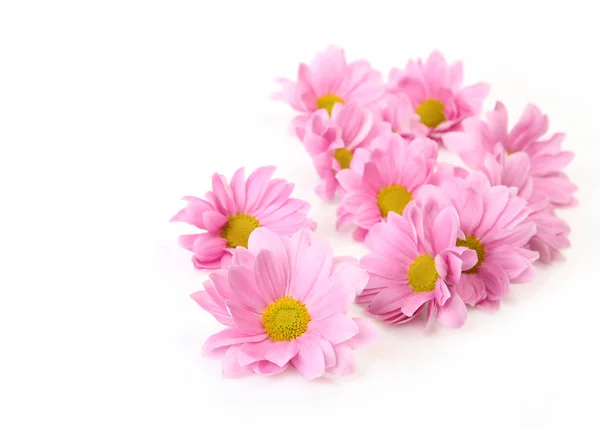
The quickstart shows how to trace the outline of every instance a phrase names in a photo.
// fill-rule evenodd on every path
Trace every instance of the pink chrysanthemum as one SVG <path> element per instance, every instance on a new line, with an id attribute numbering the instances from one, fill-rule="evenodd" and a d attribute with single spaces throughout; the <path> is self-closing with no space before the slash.
<path id="1" fill-rule="evenodd" d="M 267 227 L 279 235 L 290 235 L 303 228 L 315 228 L 317 224 L 306 216 L 310 205 L 302 200 L 290 198 L 294 185 L 282 179 L 270 179 L 276 167 L 268 166 L 257 169 L 246 180 L 243 167 L 236 171 L 232 178 L 231 183 L 227 183 L 225 176 L 215 173 L 212 178 L 212 190 L 207 193 L 204 199 L 193 197 L 184 197 L 188 205 L 170 220 L 188 223 L 208 232 L 198 234 L 189 234 L 180 236 L 180 246 L 195 253 L 191 260 L 197 269 L 214 269 L 227 266 L 231 259 L 231 255 L 236 247 L 247 247 L 249 237 L 253 230 L 260 226 Z"/>
<path id="2" fill-rule="evenodd" d="M 531 212 L 526 220 L 536 223 L 536 233 L 530 240 L 528 244 L 529 248 L 539 253 L 541 262 L 548 264 L 555 260 L 559 260 L 563 258 L 561 250 L 570 247 L 569 237 L 570 229 L 567 223 L 556 215 L 554 206 L 544 194 L 534 192 L 533 179 L 530 173 L 530 158 L 526 153 L 522 152 L 509 155 L 502 150 L 498 149 L 495 154 L 486 153 L 481 163 L 472 164 L 471 167 L 484 173 L 490 181 L 491 185 L 504 185 L 515 191 L 517 196 L 524 198 L 528 203 L 528 208 Z"/>
<path id="3" fill-rule="evenodd" d="M 506 109 L 502 103 L 498 102 L 493 112 L 487 113 L 487 123 L 474 118 L 465 121 L 462 126 L 467 134 L 459 133 L 453 133 L 444 137 L 444 143 L 449 149 L 458 153 L 468 162 L 473 163 L 481 162 L 487 151 L 496 154 L 500 151 L 512 154 L 523 152 L 530 157 L 530 173 L 532 177 L 534 191 L 548 198 L 552 204 L 560 206 L 570 206 L 576 204 L 576 200 L 573 195 L 577 188 L 562 170 L 570 163 L 574 156 L 572 152 L 562 151 L 561 144 L 565 137 L 564 133 L 556 133 L 545 139 L 541 139 L 548 132 L 548 117 L 533 105 L 528 105 L 518 121 L 510 131 L 508 131 L 508 115 Z"/>
<path id="4" fill-rule="evenodd" d="M 206 340 L 203 351 L 205 355 L 223 358 L 223 376 L 228 377 L 239 377 L 254 373 L 267 374 L 280 373 L 288 367 L 294 367 L 307 379 L 320 378 L 325 372 L 344 375 L 353 373 L 355 366 L 352 350 L 370 343 L 377 337 L 373 326 L 363 318 L 351 318 L 347 314 L 357 292 L 362 291 L 369 277 L 353 258 L 332 259 L 332 251 L 327 242 L 316 241 L 310 229 L 302 229 L 290 238 L 279 236 L 264 228 L 259 228 L 250 235 L 248 250 L 240 247 L 234 250 L 232 263 L 228 269 L 213 272 L 204 284 L 205 290 L 192 294 L 192 298 L 227 328 Z"/>
<path id="5" fill-rule="evenodd" d="M 540 262 L 548 264 L 555 260 L 563 259 L 561 250 L 571 246 L 568 237 L 570 230 L 569 225 L 555 214 L 555 205 L 547 194 L 535 188 L 536 178 L 532 173 L 532 160 L 526 151 L 518 151 L 511 154 L 507 153 L 502 142 L 494 142 L 491 129 L 483 121 L 471 119 L 464 123 L 465 131 L 461 132 L 450 133 L 444 137 L 448 147 L 454 150 L 458 149 L 462 159 L 472 169 L 481 171 L 486 174 L 492 185 L 504 185 L 515 189 L 518 196 L 527 200 L 531 213 L 527 219 L 536 223 L 536 233 L 529 242 L 529 248 L 540 253 Z"/>
<path id="6" fill-rule="evenodd" d="M 444 199 L 457 210 L 460 221 L 460 228 L 466 237 L 457 241 L 457 245 L 465 246 L 477 252 L 477 264 L 463 273 L 459 283 L 454 286 L 466 304 L 492 310 L 497 309 L 503 296 L 508 292 L 509 285 L 530 282 L 536 276 L 533 264 L 538 258 L 538 253 L 527 248 L 528 244 L 536 232 L 536 225 L 529 217 L 532 211 L 527 205 L 527 200 L 515 195 L 517 191 L 504 186 L 493 186 L 482 172 L 473 172 L 464 179 L 460 173 L 453 178 L 447 176 L 435 182 L 436 176 L 431 178 L 436 186 L 423 187 L 422 195 L 431 195 L 443 202 Z"/>
<path id="7" fill-rule="evenodd" d="M 385 94 L 385 89 L 380 72 L 373 69 L 367 61 L 346 62 L 344 51 L 337 47 L 331 46 L 324 51 L 318 54 L 310 65 L 300 64 L 298 72 L 298 80 L 294 82 L 287 79 L 279 79 L 278 81 L 283 87 L 281 92 L 274 95 L 275 99 L 287 102 L 297 111 L 302 113 L 294 119 L 294 126 L 297 136 L 302 139 L 306 122 L 312 113 L 320 109 L 326 110 L 330 115 L 334 105 L 355 102 L 366 108 L 375 108 L 381 101 Z"/>
<path id="8" fill-rule="evenodd" d="M 393 212 L 389 214 L 386 222 L 380 222 L 371 229 L 365 242 L 371 253 L 361 258 L 361 264 L 369 273 L 369 282 L 357 299 L 358 303 L 366 305 L 368 311 L 379 319 L 392 324 L 405 323 L 425 311 L 429 322 L 437 320 L 450 327 L 459 327 L 464 324 L 467 314 L 466 306 L 453 286 L 459 283 L 463 271 L 470 269 L 477 263 L 477 253 L 467 248 L 457 246 L 457 241 L 466 239 L 460 231 L 458 215 L 455 208 L 442 204 L 434 198 L 419 199 L 411 202 L 405 209 L 403 217 Z"/>
<path id="9" fill-rule="evenodd" d="M 312 159 L 318 174 L 323 180 L 316 189 L 317 194 L 326 201 L 334 198 L 336 191 L 340 188 L 335 175 L 339 170 L 350 168 L 353 164 L 365 162 L 368 158 L 368 149 L 373 139 L 390 130 L 389 125 L 375 119 L 372 112 L 353 103 L 345 105 L 335 104 L 330 119 L 326 111 L 319 111 L 314 114 L 309 121 L 303 142 Z"/>
<path id="10" fill-rule="evenodd" d="M 337 213 L 337 228 L 352 222 L 359 227 L 354 231 L 354 239 L 361 242 L 370 228 L 387 217 L 390 212 L 401 214 L 408 203 L 416 197 L 420 189 L 428 180 L 436 161 L 437 147 L 435 142 L 427 138 L 416 138 L 409 144 L 397 134 L 389 134 L 375 139 L 372 144 L 373 149 L 366 164 L 357 163 L 350 169 L 341 170 L 336 177 L 344 191 Z"/>
<path id="11" fill-rule="evenodd" d="M 489 84 L 481 83 L 466 87 L 462 86 L 463 75 L 462 62 L 457 62 L 448 66 L 442 54 L 435 50 L 425 64 L 420 60 L 409 62 L 404 70 L 394 69 L 390 72 L 389 85 L 389 93 L 406 98 L 412 107 L 412 110 L 418 114 L 422 123 L 428 128 L 430 137 L 439 140 L 443 133 L 459 128 L 462 121 L 466 118 L 479 115 L 483 102 L 489 91 Z"/>

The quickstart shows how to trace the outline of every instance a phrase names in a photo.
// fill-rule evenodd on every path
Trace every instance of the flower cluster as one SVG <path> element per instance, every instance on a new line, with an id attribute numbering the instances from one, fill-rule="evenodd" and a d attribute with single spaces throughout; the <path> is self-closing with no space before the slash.
<path id="1" fill-rule="evenodd" d="M 448 64 L 440 52 L 433 52 L 426 61 L 409 61 L 403 69 L 392 69 L 387 80 L 366 61 L 347 62 L 344 51 L 332 46 L 317 55 L 311 64 L 300 64 L 296 81 L 280 79 L 281 89 L 273 98 L 286 102 L 299 113 L 292 121 L 294 132 L 305 148 L 320 179 L 315 193 L 325 201 L 337 201 L 337 229 L 352 228 L 355 241 L 363 242 L 369 252 L 359 260 L 351 257 L 333 257 L 330 244 L 315 237 L 316 224 L 308 217 L 309 203 L 291 197 L 293 185 L 282 179 L 271 179 L 275 167 L 261 167 L 246 178 L 242 168 L 229 181 L 217 173 L 205 198 L 185 197 L 187 204 L 172 220 L 188 223 L 206 232 L 181 236 L 180 245 L 193 253 L 192 262 L 197 269 L 214 269 L 193 299 L 227 328 L 206 340 L 204 354 L 222 358 L 224 376 L 235 377 L 254 373 L 275 374 L 292 367 L 309 380 L 327 373 L 346 375 L 355 371 L 354 350 L 376 339 L 375 327 L 365 319 L 347 316 L 353 301 L 363 306 L 370 315 L 385 323 L 398 324 L 418 319 L 455 328 L 465 323 L 469 306 L 495 311 L 512 285 L 533 281 L 536 262 L 548 264 L 562 258 L 562 251 L 569 246 L 569 227 L 556 211 L 576 204 L 575 187 L 564 171 L 574 154 L 561 149 L 564 133 L 547 136 L 549 120 L 536 106 L 528 105 L 516 124 L 509 128 L 507 110 L 499 101 L 491 112 L 480 118 L 489 84 L 463 85 L 462 62 Z M 453 151 L 462 161 L 462 167 L 439 161 L 439 155 Z"/>

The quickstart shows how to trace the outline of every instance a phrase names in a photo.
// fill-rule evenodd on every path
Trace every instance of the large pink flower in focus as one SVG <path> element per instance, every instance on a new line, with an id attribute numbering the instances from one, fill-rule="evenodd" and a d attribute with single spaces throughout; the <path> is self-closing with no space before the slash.
<path id="1" fill-rule="evenodd" d="M 465 246 L 477 252 L 478 261 L 475 266 L 464 272 L 455 288 L 466 304 L 492 310 L 498 309 L 501 300 L 508 292 L 510 284 L 528 283 L 536 276 L 533 264 L 538 258 L 538 253 L 528 249 L 528 243 L 536 233 L 536 224 L 529 217 L 532 211 L 525 199 L 515 195 L 517 190 L 503 186 L 492 186 L 486 176 L 480 172 L 474 172 L 464 178 L 459 175 L 454 177 L 433 175 L 432 180 L 435 186 L 423 187 L 422 195 L 430 195 L 442 201 L 446 199 L 458 212 L 461 230 L 465 235 L 465 239 L 458 239 L 457 245 Z"/>
<path id="2" fill-rule="evenodd" d="M 442 203 L 434 198 L 419 199 L 411 202 L 405 209 L 403 217 L 393 212 L 388 215 L 387 221 L 376 224 L 370 231 L 365 242 L 371 253 L 361 258 L 361 264 L 367 271 L 370 277 L 366 287 L 357 299 L 358 303 L 366 305 L 368 312 L 388 323 L 395 324 L 407 322 L 422 312 L 426 312 L 428 322 L 432 322 L 436 319 L 449 327 L 459 327 L 464 324 L 467 314 L 466 306 L 453 286 L 459 283 L 463 271 L 470 269 L 477 263 L 477 253 L 464 247 L 457 246 L 457 241 L 466 237 L 460 232 L 458 215 L 455 209 Z"/>
<path id="3" fill-rule="evenodd" d="M 437 143 L 427 138 L 416 138 L 409 143 L 396 134 L 388 134 L 375 139 L 372 144 L 372 151 L 367 163 L 357 163 L 350 169 L 345 169 L 338 173 L 336 177 L 344 191 L 337 213 L 337 228 L 353 223 L 358 227 L 354 232 L 354 239 L 361 242 L 370 228 L 387 217 L 390 212 L 402 213 L 407 204 L 416 197 L 421 187 L 426 184 L 435 164 L 437 153 Z"/>
<path id="4" fill-rule="evenodd" d="M 313 159 L 313 163 L 319 175 L 323 180 L 316 189 L 317 195 L 326 200 L 332 200 L 340 187 L 335 176 L 337 172 L 348 168 L 357 163 L 364 163 L 368 158 L 369 148 L 373 139 L 385 133 L 391 133 L 389 125 L 376 119 L 371 111 L 358 106 L 354 102 L 346 105 L 335 104 L 331 117 L 324 111 L 318 111 L 310 119 L 303 140 L 306 149 Z"/>
<path id="5" fill-rule="evenodd" d="M 188 223 L 207 232 L 182 235 L 179 242 L 182 247 L 195 253 L 191 260 L 197 269 L 215 269 L 228 266 L 235 247 L 247 247 L 249 237 L 253 230 L 260 226 L 267 227 L 279 235 L 291 235 L 304 227 L 315 228 L 317 224 L 306 216 L 310 205 L 302 200 L 290 198 L 294 185 L 282 179 L 270 179 L 276 167 L 269 166 L 256 169 L 246 180 L 243 167 L 236 171 L 229 184 L 224 176 L 215 173 L 212 178 L 212 191 L 207 192 L 205 199 L 194 197 L 184 197 L 188 204 L 170 220 Z"/>
<path id="6" fill-rule="evenodd" d="M 573 195 L 577 188 L 562 170 L 570 163 L 574 156 L 572 152 L 562 151 L 561 144 L 565 137 L 564 133 L 556 133 L 547 138 L 542 138 L 548 131 L 548 118 L 535 105 L 528 105 L 525 109 L 519 120 L 509 132 L 508 129 L 508 115 L 506 109 L 502 103 L 498 102 L 493 112 L 487 113 L 487 122 L 474 118 L 467 120 L 463 123 L 464 133 L 452 133 L 444 136 L 444 143 L 451 150 L 459 154 L 468 163 L 472 165 L 482 162 L 486 153 L 494 153 L 505 152 L 511 155 L 522 152 L 528 155 L 530 160 L 530 174 L 532 178 L 534 191 L 546 197 L 553 205 L 562 206 L 570 206 L 576 204 L 576 200 Z"/>
<path id="7" fill-rule="evenodd" d="M 489 91 L 489 85 L 484 83 L 462 87 L 463 71 L 461 61 L 448 65 L 442 54 L 435 50 L 424 64 L 421 60 L 409 61 L 404 70 L 394 69 L 390 72 L 388 91 L 398 97 L 406 99 L 411 106 L 413 111 L 419 115 L 422 124 L 428 128 L 430 137 L 439 140 L 443 134 L 451 130 L 460 128 L 461 122 L 466 118 L 479 115 L 483 102 Z"/>
<path id="8" fill-rule="evenodd" d="M 334 105 L 355 102 L 366 108 L 377 108 L 385 94 L 385 89 L 380 72 L 373 69 L 367 61 L 361 61 L 347 63 L 344 51 L 337 47 L 331 46 L 317 55 L 309 66 L 303 63 L 299 66 L 297 82 L 286 79 L 277 80 L 283 86 L 282 91 L 274 95 L 274 98 L 288 103 L 297 111 L 302 113 L 294 119 L 295 132 L 302 140 L 306 122 L 313 112 L 322 109 L 331 115 Z"/>
<path id="9" fill-rule="evenodd" d="M 377 337 L 373 325 L 361 318 L 353 318 L 347 315 L 357 292 L 362 291 L 369 277 L 353 258 L 333 258 L 329 243 L 317 241 L 309 229 L 300 230 L 290 238 L 281 237 L 264 228 L 258 228 L 250 237 L 247 249 L 241 247 L 234 250 L 232 262 L 228 269 L 213 272 L 204 284 L 205 290 L 192 294 L 193 299 L 220 322 L 229 327 L 207 339 L 203 349 L 205 355 L 222 358 L 224 377 L 242 377 L 253 373 L 268 374 L 280 373 L 289 367 L 294 367 L 307 379 L 320 378 L 325 372 L 343 375 L 354 373 L 355 363 L 352 350 L 372 342 Z"/>

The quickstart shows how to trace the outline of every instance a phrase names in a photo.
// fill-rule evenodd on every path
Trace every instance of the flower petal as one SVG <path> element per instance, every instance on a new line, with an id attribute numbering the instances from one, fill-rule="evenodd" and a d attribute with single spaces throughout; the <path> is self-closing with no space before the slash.
<path id="1" fill-rule="evenodd" d="M 310 322 L 308 329 L 316 331 L 324 338 L 334 345 L 341 343 L 357 335 L 359 331 L 359 327 L 351 317 L 343 314 L 336 314 L 327 318 Z"/>
<path id="2" fill-rule="evenodd" d="M 465 323 L 467 316 L 467 310 L 465 304 L 457 293 L 451 290 L 451 296 L 443 306 L 438 306 L 437 319 L 443 324 L 454 329 L 460 327 Z"/>
<path id="3" fill-rule="evenodd" d="M 309 336 L 304 336 L 300 338 L 299 337 L 300 347 L 297 355 L 291 359 L 291 363 L 299 372 L 303 377 L 310 380 L 322 376 L 325 371 L 325 360 L 323 351 L 316 339 L 312 338 Z"/>
<path id="4" fill-rule="evenodd" d="M 270 303 L 274 302 L 279 299 L 285 296 L 287 291 L 286 276 L 283 268 L 274 252 L 268 249 L 263 249 L 258 254 L 255 260 L 254 269 L 257 284 L 264 298 Z"/>

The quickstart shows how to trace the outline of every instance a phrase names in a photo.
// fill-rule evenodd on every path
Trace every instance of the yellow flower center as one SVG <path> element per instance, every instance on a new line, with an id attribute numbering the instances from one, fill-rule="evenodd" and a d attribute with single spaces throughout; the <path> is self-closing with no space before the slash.
<path id="1" fill-rule="evenodd" d="M 240 246 L 247 248 L 248 246 L 248 239 L 253 230 L 259 227 L 259 221 L 251 215 L 243 214 L 237 214 L 239 215 L 230 216 L 227 223 L 221 232 L 221 236 L 227 240 L 227 246 L 233 248 Z"/>
<path id="2" fill-rule="evenodd" d="M 345 148 L 337 148 L 334 154 L 334 157 L 339 164 L 341 168 L 342 169 L 346 169 L 350 167 L 350 165 L 353 155 L 353 153 L 349 150 Z"/>
<path id="3" fill-rule="evenodd" d="M 330 117 L 332 112 L 333 106 L 337 103 L 344 104 L 344 100 L 340 97 L 334 94 L 329 94 L 321 96 L 317 99 L 316 103 L 318 109 L 326 109 Z"/>
<path id="4" fill-rule="evenodd" d="M 432 99 L 423 101 L 416 109 L 416 112 L 420 117 L 421 122 L 428 127 L 432 128 L 436 127 L 446 120 L 444 112 L 444 104 L 437 100 Z"/>
<path id="5" fill-rule="evenodd" d="M 383 188 L 378 194 L 377 201 L 383 218 L 386 218 L 390 211 L 395 212 L 401 215 L 405 207 L 412 199 L 411 193 L 403 187 L 399 185 L 392 185 Z"/>
<path id="6" fill-rule="evenodd" d="M 416 258 L 409 268 L 408 275 L 408 281 L 414 292 L 418 293 L 425 292 L 430 292 L 434 290 L 437 281 L 439 277 L 439 275 L 436 269 L 434 259 L 427 253 Z"/>
<path id="7" fill-rule="evenodd" d="M 274 341 L 288 341 L 299 337 L 306 332 L 311 318 L 305 305 L 299 301 L 287 295 L 271 304 L 266 308 L 262 316 L 262 323 L 268 336 Z"/>
<path id="8" fill-rule="evenodd" d="M 484 247 L 482 243 L 476 238 L 472 236 L 467 235 L 465 240 L 457 239 L 456 244 L 458 246 L 463 246 L 475 251 L 477 255 L 478 260 L 475 266 L 463 272 L 468 274 L 477 273 L 479 268 L 483 262 L 485 253 Z"/>

